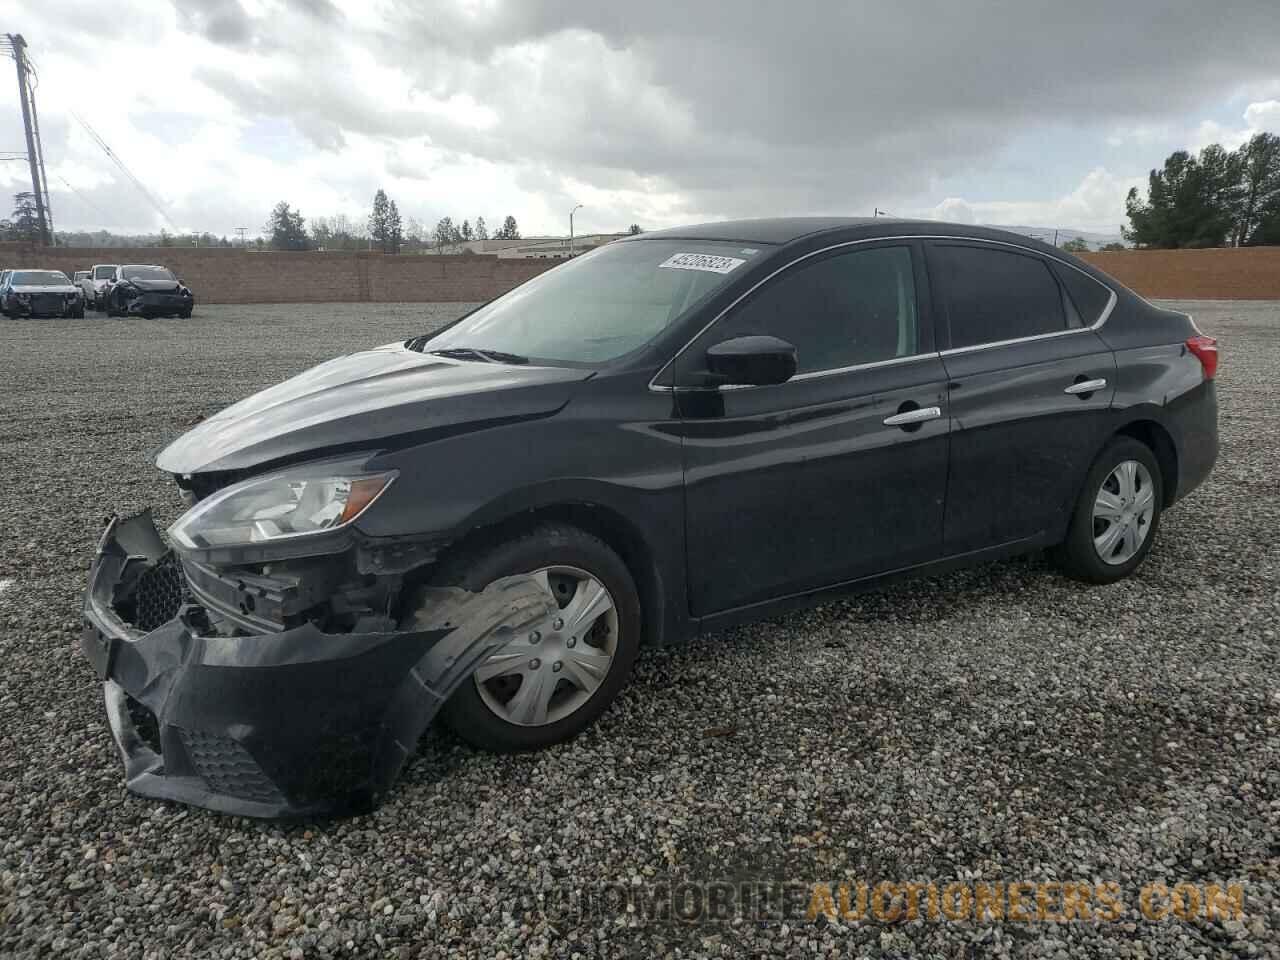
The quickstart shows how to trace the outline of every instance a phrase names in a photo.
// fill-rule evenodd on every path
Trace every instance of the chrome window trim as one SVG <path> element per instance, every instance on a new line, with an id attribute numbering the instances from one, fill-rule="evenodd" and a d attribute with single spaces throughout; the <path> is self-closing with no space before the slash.
<path id="1" fill-rule="evenodd" d="M 1079 272 L 1092 282 L 1097 283 L 1110 293 L 1108 303 L 1094 323 L 1088 326 L 1019 338 L 955 348 L 888 360 L 804 373 L 791 378 L 786 383 L 934 357 L 942 357 L 1098 330 L 1106 323 L 1118 301 L 1115 290 L 1073 264 L 1056 256 L 1013 242 L 978 237 L 918 234 L 867 238 L 843 242 L 818 249 L 785 264 L 759 280 L 736 298 L 691 337 L 649 380 L 648 390 L 662 393 L 673 392 L 679 389 L 694 390 L 759 389 L 756 385 L 736 385 L 713 387 L 684 387 L 656 385 L 655 381 L 708 330 L 741 302 L 774 277 L 811 258 L 832 251 L 864 244 L 891 241 L 932 240 L 948 240 L 1007 247 L 1054 261 Z"/>

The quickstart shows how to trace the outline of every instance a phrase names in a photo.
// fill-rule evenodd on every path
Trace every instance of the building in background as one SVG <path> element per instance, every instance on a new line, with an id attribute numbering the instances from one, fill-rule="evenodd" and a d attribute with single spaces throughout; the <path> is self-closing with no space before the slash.
<path id="1" fill-rule="evenodd" d="M 450 252 L 460 253 L 467 251 L 478 254 L 494 255 L 506 259 L 564 259 L 570 255 L 570 242 L 568 237 L 528 237 L 517 239 L 496 239 L 474 240 L 457 244 Z M 573 253 L 580 253 L 628 235 L 624 233 L 588 234 L 573 238 Z"/>

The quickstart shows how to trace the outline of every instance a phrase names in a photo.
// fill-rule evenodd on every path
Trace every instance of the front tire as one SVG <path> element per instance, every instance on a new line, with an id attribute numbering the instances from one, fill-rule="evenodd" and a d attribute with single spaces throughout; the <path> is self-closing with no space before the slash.
<path id="1" fill-rule="evenodd" d="M 1093 463 L 1072 516 L 1066 539 L 1051 553 L 1055 562 L 1069 576 L 1089 583 L 1108 584 L 1127 577 L 1143 562 L 1151 548 L 1157 532 L 1164 498 L 1163 478 L 1154 455 L 1148 447 L 1136 439 L 1122 436 L 1112 440 Z"/>
<path id="2" fill-rule="evenodd" d="M 446 722 L 463 740 L 480 749 L 502 753 L 543 748 L 578 735 L 600 716 L 624 686 L 638 651 L 641 626 L 640 603 L 631 573 L 615 552 L 598 537 L 569 525 L 546 524 L 502 543 L 468 551 L 446 561 L 433 580 L 434 586 L 458 586 L 477 592 L 501 577 L 535 572 L 557 597 L 561 611 L 492 657 L 455 691 L 441 712 Z"/>

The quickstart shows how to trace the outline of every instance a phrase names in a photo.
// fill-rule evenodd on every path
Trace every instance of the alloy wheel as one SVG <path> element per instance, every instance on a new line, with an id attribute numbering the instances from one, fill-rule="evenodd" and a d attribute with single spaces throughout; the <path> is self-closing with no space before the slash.
<path id="1" fill-rule="evenodd" d="M 1137 460 L 1125 460 L 1115 466 L 1104 480 L 1095 498 L 1092 515 L 1094 547 L 1102 561 L 1111 565 L 1120 565 L 1129 561 L 1138 553 L 1150 532 L 1155 506 L 1155 492 L 1152 477 L 1146 466 Z"/>
<path id="2" fill-rule="evenodd" d="M 560 721 L 585 705 L 608 675 L 617 647 L 619 620 L 615 602 L 603 582 L 580 568 L 560 565 L 539 569 L 532 574 L 556 597 L 560 609 L 484 661 L 473 675 L 481 699 L 492 712 L 508 722 L 522 726 L 540 726 Z"/>

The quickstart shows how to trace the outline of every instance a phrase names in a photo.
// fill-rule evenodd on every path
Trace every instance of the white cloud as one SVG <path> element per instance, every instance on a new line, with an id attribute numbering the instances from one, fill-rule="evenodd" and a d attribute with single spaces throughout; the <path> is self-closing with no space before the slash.
<path id="1" fill-rule="evenodd" d="M 1061 197 L 1045 200 L 972 200 L 949 197 L 923 215 L 952 222 L 1076 228 L 1106 233 L 1118 233 L 1120 224 L 1125 220 L 1124 199 L 1132 186 L 1142 187 L 1144 177 L 1117 175 L 1100 166 L 1090 171 L 1075 189 Z"/>
<path id="2" fill-rule="evenodd" d="M 968 202 L 961 198 L 950 197 L 945 199 L 933 208 L 929 218 L 958 223 L 973 224 L 977 222 L 976 216 L 973 208 Z"/>

